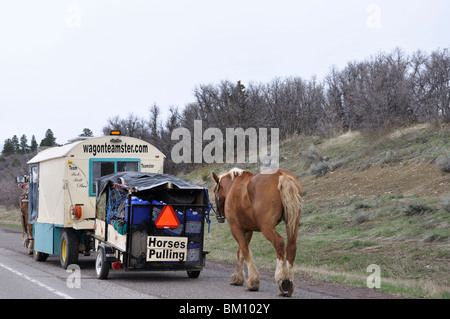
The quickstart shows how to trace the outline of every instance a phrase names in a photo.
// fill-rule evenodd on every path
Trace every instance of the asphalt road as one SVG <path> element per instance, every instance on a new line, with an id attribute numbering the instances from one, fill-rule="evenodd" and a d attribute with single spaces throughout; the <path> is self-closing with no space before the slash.
<path id="1" fill-rule="evenodd" d="M 98 280 L 95 275 L 94 265 L 95 261 L 95 252 L 89 257 L 80 256 L 78 273 L 60 267 L 58 256 L 49 256 L 46 262 L 37 262 L 30 256 L 22 245 L 21 232 L 0 226 L 0 299 L 6 298 L 57 299 L 61 298 L 106 299 L 116 298 L 123 299 L 151 299 L 160 298 L 179 299 L 279 299 L 272 272 L 261 271 L 261 284 L 259 292 L 247 292 L 244 287 L 238 287 L 229 285 L 230 276 L 234 270 L 234 266 L 207 261 L 205 268 L 197 279 L 189 279 L 185 271 L 171 272 L 143 272 L 119 270 L 111 270 L 107 280 Z M 290 299 L 354 298 L 359 296 L 350 294 L 346 291 L 332 289 L 328 292 L 326 288 L 316 284 L 310 285 L 296 279 L 296 290 Z M 80 273 L 78 282 L 74 277 Z"/>

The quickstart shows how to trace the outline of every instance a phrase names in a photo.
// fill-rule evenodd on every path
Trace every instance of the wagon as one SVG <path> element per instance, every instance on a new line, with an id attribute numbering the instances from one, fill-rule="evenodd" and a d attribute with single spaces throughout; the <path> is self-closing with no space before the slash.
<path id="1" fill-rule="evenodd" d="M 198 277 L 205 264 L 204 237 L 205 220 L 209 221 L 209 200 L 206 188 L 190 184 L 174 176 L 163 174 L 126 172 L 108 175 L 99 179 L 97 184 L 96 211 L 94 242 L 97 253 L 95 265 L 97 278 L 106 279 L 111 269 L 140 270 L 152 271 L 179 270 L 186 271 L 189 277 L 194 278 Z"/>
<path id="2" fill-rule="evenodd" d="M 116 172 L 132 171 L 150 173 L 163 173 L 164 154 L 147 142 L 135 138 L 115 135 L 77 140 L 63 146 L 50 148 L 40 152 L 28 162 L 30 179 L 29 184 L 29 199 L 28 224 L 33 224 L 34 244 L 34 257 L 36 261 L 45 261 L 49 255 L 59 255 L 61 266 L 66 269 L 70 264 L 77 264 L 79 254 L 90 255 L 96 215 L 96 187 L 98 178 Z"/>

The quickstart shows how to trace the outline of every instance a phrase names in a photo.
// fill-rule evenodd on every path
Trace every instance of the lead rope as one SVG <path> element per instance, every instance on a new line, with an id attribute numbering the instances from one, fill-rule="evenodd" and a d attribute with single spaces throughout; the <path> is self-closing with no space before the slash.
<path id="1" fill-rule="evenodd" d="M 214 211 L 214 208 L 210 201 L 209 202 L 209 198 L 208 189 L 205 187 L 202 188 L 206 191 L 205 192 L 203 195 L 204 197 L 206 194 L 206 198 L 208 202 L 208 208 L 206 210 L 205 214 L 206 222 L 208 225 L 208 235 L 211 230 L 211 219 L 209 217 L 209 212 L 211 211 L 211 207 Z"/>

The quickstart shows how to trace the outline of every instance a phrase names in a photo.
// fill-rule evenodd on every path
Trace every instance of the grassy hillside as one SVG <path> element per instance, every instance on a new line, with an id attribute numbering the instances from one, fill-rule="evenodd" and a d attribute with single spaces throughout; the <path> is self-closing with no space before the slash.
<path id="1" fill-rule="evenodd" d="M 304 188 L 304 206 L 300 227 L 295 272 L 315 279 L 344 283 L 365 287 L 368 274 L 367 267 L 372 264 L 380 265 L 381 272 L 381 290 L 406 296 L 450 298 L 450 277 L 449 273 L 450 257 L 450 172 L 450 125 L 439 128 L 426 125 L 412 127 L 374 136 L 353 132 L 332 138 L 308 137 L 295 137 L 283 143 L 280 148 L 282 160 L 281 167 L 292 171 L 298 176 Z M 237 245 L 231 235 L 227 224 L 219 224 L 213 219 L 210 232 L 206 237 L 206 249 L 212 251 L 208 257 L 218 261 L 235 262 Z M 273 247 L 261 234 L 255 234 L 250 245 L 258 266 L 262 268 L 274 269 L 276 256 Z M 225 172 L 232 166 L 215 164 L 194 171 L 181 177 L 209 187 L 211 196 L 213 184 L 209 177 L 211 171 Z M 235 165 L 253 172 L 257 171 L 256 165 Z M 285 236 L 284 224 L 279 224 L 278 231 Z"/>

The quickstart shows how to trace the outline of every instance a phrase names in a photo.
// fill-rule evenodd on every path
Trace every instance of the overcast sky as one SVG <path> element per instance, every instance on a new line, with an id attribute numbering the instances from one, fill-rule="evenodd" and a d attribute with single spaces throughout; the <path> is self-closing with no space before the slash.
<path id="1" fill-rule="evenodd" d="M 345 0 L 335 1 L 269 0 L 195 0 L 102 1 L 56 0 L 0 0 L 0 100 L 1 114 L 0 147 L 6 138 L 26 134 L 29 142 L 34 133 L 39 144 L 48 128 L 52 129 L 60 145 L 80 134 L 85 127 L 90 128 L 96 136 L 102 135 L 102 128 L 110 117 L 117 115 L 125 117 L 130 113 L 147 117 L 149 106 L 156 102 L 166 115 L 170 105 L 182 107 L 193 100 L 193 90 L 196 85 L 224 81 L 267 82 L 275 77 L 298 76 L 308 79 L 315 75 L 322 80 L 333 64 L 342 69 L 349 61 L 366 59 L 381 51 L 391 51 L 396 47 L 403 48 L 408 55 L 418 49 L 430 52 L 439 48 L 450 47 L 450 0 L 411 1 Z"/>

